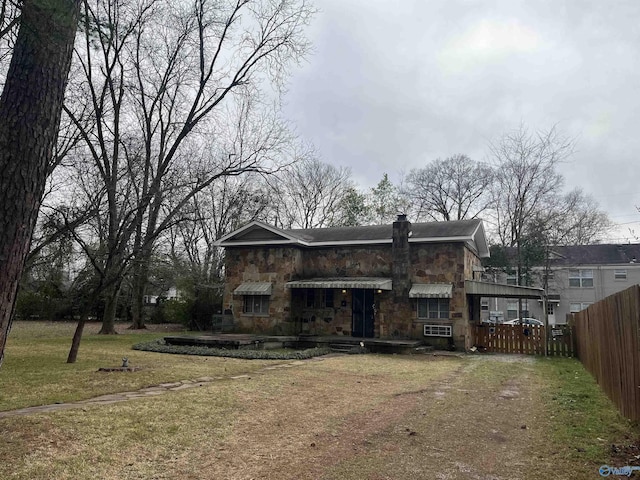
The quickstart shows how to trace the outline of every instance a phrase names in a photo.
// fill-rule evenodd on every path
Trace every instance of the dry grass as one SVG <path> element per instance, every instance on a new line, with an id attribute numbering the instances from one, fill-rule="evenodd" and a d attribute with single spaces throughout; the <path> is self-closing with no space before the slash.
<path id="1" fill-rule="evenodd" d="M 223 376 L 250 372 L 274 363 L 269 361 L 246 361 L 233 359 L 179 355 L 170 355 L 130 350 L 133 344 L 161 337 L 168 332 L 148 331 L 129 331 L 124 325 L 119 327 L 121 334 L 112 336 L 97 335 L 99 324 L 89 324 L 83 337 L 77 361 L 74 365 L 66 363 L 75 325 L 70 323 L 16 322 L 9 336 L 5 360 L 0 370 L 0 411 L 59 402 L 69 402 L 93 397 L 104 394 L 134 390 L 161 383 L 208 376 Z M 142 369 L 135 372 L 98 372 L 99 367 L 120 367 L 123 357 L 129 357 L 129 364 Z"/>
<path id="2" fill-rule="evenodd" d="M 597 467 L 608 460 L 605 446 L 621 436 L 639 433 L 618 416 L 575 360 L 541 360 L 493 357 L 441 358 L 429 356 L 354 355 L 316 359 L 253 373 L 243 379 L 218 381 L 207 386 L 133 401 L 48 414 L 0 419 L 0 478 L 27 479 L 372 479 L 548 479 L 598 478 Z M 173 361 L 181 368 L 182 357 L 166 356 L 167 370 Z M 563 392 L 562 399 L 577 398 L 574 402 L 557 401 L 556 391 Z M 578 423 L 589 423 L 584 429 L 567 428 Z M 240 365 L 252 368 L 253 362 L 240 361 Z"/>

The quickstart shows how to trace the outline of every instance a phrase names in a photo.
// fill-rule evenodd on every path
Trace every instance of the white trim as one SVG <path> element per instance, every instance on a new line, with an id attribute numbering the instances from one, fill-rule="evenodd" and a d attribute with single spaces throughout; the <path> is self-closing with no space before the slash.
<path id="1" fill-rule="evenodd" d="M 378 240 L 356 240 L 352 241 L 348 240 L 334 241 L 312 242 L 300 242 L 304 245 L 310 247 L 322 247 L 326 246 L 347 245 L 358 245 L 381 244 L 391 244 L 393 239 L 380 239 Z"/>
<path id="2" fill-rule="evenodd" d="M 298 239 L 286 240 L 262 240 L 240 241 L 230 241 L 233 243 L 227 243 L 227 241 L 222 239 L 214 243 L 218 246 L 230 247 L 237 246 L 254 246 L 265 245 L 288 244 L 295 244 L 307 247 L 319 247 L 349 245 L 353 246 L 362 245 L 385 244 L 392 244 L 392 239 L 356 240 L 325 241 L 315 242 Z M 472 239 L 465 237 L 429 237 L 427 238 L 409 238 L 409 243 L 433 243 L 450 242 L 470 244 L 475 249 Z"/>
<path id="3" fill-rule="evenodd" d="M 476 250 L 476 253 L 482 258 L 490 258 L 490 252 L 486 236 L 486 232 L 484 228 L 484 224 L 482 220 L 480 220 L 475 230 L 472 235 L 473 240 L 473 244 Z M 478 244 L 477 238 L 479 229 L 481 233 L 480 237 L 483 241 L 482 249 Z"/>
<path id="4" fill-rule="evenodd" d="M 423 243 L 446 242 L 454 242 L 465 243 L 470 241 L 473 242 L 473 237 L 465 236 L 456 236 L 452 237 L 410 237 L 409 240 L 410 243 Z"/>
<path id="5" fill-rule="evenodd" d="M 354 246 L 361 245 L 392 244 L 392 238 L 386 238 L 362 240 L 315 241 L 308 241 L 260 221 L 254 221 L 222 237 L 213 244 L 222 247 L 245 246 L 278 245 L 299 245 L 307 247 L 322 247 L 347 245 Z M 464 243 L 471 247 L 479 256 L 483 256 L 484 251 L 478 248 L 475 237 L 482 224 L 481 220 L 471 236 L 425 237 L 409 237 L 407 242 L 414 243 L 442 243 L 447 242 Z M 259 227 L 283 238 L 282 240 L 258 240 L 234 241 L 233 238 L 253 227 Z M 488 256 L 488 249 L 485 254 Z M 484 232 L 483 226 L 481 231 Z"/>
<path id="6" fill-rule="evenodd" d="M 623 269 L 636 268 L 640 267 L 640 263 L 604 263 L 602 264 L 580 263 L 568 265 L 552 265 L 548 268 L 554 272 L 581 269 L 604 270 Z M 544 269 L 544 266 L 531 266 L 532 270 L 538 271 Z"/>
<path id="7" fill-rule="evenodd" d="M 240 245 L 242 244 L 253 245 L 278 242 L 281 243 L 299 243 L 304 242 L 299 238 L 286 233 L 282 230 L 257 220 L 251 222 L 244 226 L 222 237 L 213 243 L 217 246 L 221 246 L 230 239 L 244 232 L 249 229 L 257 226 L 272 233 L 282 237 L 287 240 L 264 240 L 235 243 L 231 245 Z"/>
<path id="8" fill-rule="evenodd" d="M 228 243 L 221 243 L 215 242 L 214 245 L 222 247 L 247 246 L 255 246 L 278 245 L 293 245 L 300 244 L 304 245 L 304 242 L 297 242 L 289 240 L 275 240 L 269 241 L 262 240 L 258 241 L 248 241 Z"/>

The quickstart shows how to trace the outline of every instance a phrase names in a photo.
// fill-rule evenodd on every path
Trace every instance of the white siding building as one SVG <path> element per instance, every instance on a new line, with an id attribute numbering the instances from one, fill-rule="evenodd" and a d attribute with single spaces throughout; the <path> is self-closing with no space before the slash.
<path id="1" fill-rule="evenodd" d="M 544 287 L 546 277 L 548 300 L 547 308 L 550 325 L 566 323 L 567 314 L 577 312 L 591 304 L 640 282 L 640 244 L 617 245 L 613 244 L 601 244 L 597 245 L 569 246 L 552 247 L 548 269 L 543 266 L 537 266 L 532 269 L 533 286 Z M 519 301 L 512 299 L 487 299 L 482 300 L 481 306 L 483 322 L 492 318 L 499 322 L 519 317 Z M 523 316 L 544 320 L 544 315 L 542 301 L 532 300 L 522 300 Z M 516 284 L 516 275 L 499 272 L 485 272 L 482 277 L 486 281 L 493 281 L 497 283 Z"/>

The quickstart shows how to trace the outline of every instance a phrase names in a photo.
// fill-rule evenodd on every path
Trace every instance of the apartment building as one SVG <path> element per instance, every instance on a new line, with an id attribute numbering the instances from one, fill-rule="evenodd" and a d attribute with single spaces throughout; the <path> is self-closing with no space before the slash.
<path id="1" fill-rule="evenodd" d="M 563 246 L 552 247 L 547 266 L 541 265 L 533 267 L 530 277 L 534 286 L 547 288 L 547 310 L 550 325 L 566 323 L 567 315 L 582 310 L 591 304 L 640 282 L 640 244 L 599 244 L 595 245 Z M 482 298 L 481 303 L 481 316 L 483 321 L 493 321 L 498 323 L 519 317 L 521 307 L 523 317 L 531 317 L 544 320 L 543 300 L 528 300 L 489 298 Z M 517 285 L 516 273 L 507 273 L 493 269 L 487 269 L 483 274 L 483 280 L 502 284 Z"/>

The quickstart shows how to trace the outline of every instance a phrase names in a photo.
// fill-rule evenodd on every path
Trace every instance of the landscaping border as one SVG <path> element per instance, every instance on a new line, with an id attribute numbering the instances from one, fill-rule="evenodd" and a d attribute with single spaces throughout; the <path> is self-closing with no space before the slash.
<path id="1" fill-rule="evenodd" d="M 270 350 L 258 350 L 242 349 L 236 350 L 215 348 L 211 347 L 178 345 L 168 345 L 162 338 L 154 341 L 138 343 L 131 347 L 135 350 L 174 354 L 224 357 L 254 360 L 301 360 L 315 357 L 325 355 L 331 352 L 329 348 L 321 348 L 317 347 L 301 350 L 292 350 L 287 352 Z"/>

